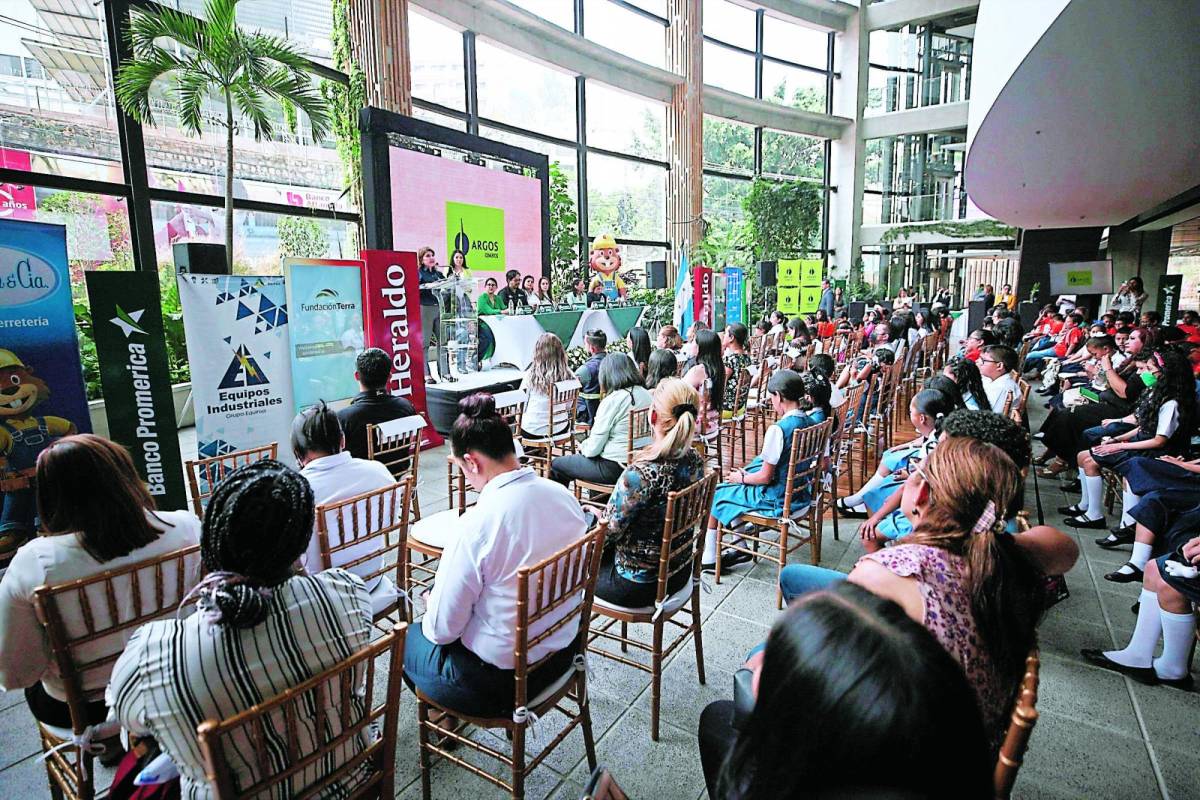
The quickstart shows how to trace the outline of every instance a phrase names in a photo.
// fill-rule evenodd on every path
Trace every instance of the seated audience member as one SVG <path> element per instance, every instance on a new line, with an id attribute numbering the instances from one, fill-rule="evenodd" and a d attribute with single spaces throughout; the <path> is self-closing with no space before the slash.
<path id="1" fill-rule="evenodd" d="M 703 438 L 716 435 L 727 386 L 726 376 L 728 367 L 722 362 L 721 338 L 718 334 L 706 328 L 695 331 L 695 342 L 697 350 L 695 362 L 683 376 L 683 380 L 697 390 L 701 398 L 698 434 Z"/>
<path id="2" fill-rule="evenodd" d="M 67 583 L 164 555 L 198 543 L 200 536 L 200 522 L 190 511 L 158 511 L 126 448 L 90 433 L 62 437 L 42 451 L 36 463 L 36 499 L 42 534 L 18 548 L 0 582 L 0 688 L 11 691 L 22 688 L 31 713 L 39 722 L 58 727 L 72 728 L 64 681 L 52 659 L 50 642 L 34 608 L 33 597 L 37 587 Z M 108 716 L 102 693 L 109 679 L 110 664 L 82 672 L 81 682 L 86 698 L 85 712 L 88 724 L 99 724 Z M 121 653 L 128 632 L 111 632 L 88 645 L 85 650 L 88 661 Z M 83 636 L 85 625 L 78 602 L 64 605 L 62 621 L 68 635 Z M 99 589 L 91 601 L 103 609 L 105 601 Z M 190 569 L 184 586 L 189 589 L 196 578 Z"/>
<path id="3" fill-rule="evenodd" d="M 962 356 L 955 356 L 949 360 L 943 370 L 942 375 L 955 382 L 963 400 L 965 407 L 972 410 L 984 410 L 984 405 L 988 403 L 987 395 L 980 370 L 976 363 Z"/>
<path id="4" fill-rule="evenodd" d="M 1012 292 L 1012 288 L 1010 284 L 1006 284 L 1001 287 L 1001 291 L 996 300 L 997 304 L 1004 305 L 1011 312 L 1015 312 L 1018 304 L 1018 297 Z"/>
<path id="5" fill-rule="evenodd" d="M 646 378 L 644 384 L 648 390 L 653 390 L 663 379 L 677 377 L 679 364 L 675 353 L 670 350 L 661 348 L 653 351 L 650 356 L 647 367 Z"/>
<path id="6" fill-rule="evenodd" d="M 606 510 L 609 526 L 595 596 L 614 605 L 639 608 L 653 604 L 656 598 L 659 562 L 668 497 L 671 492 L 682 491 L 704 477 L 704 461 L 693 446 L 699 397 L 695 390 L 679 379 L 670 376 L 655 388 L 650 415 L 653 437 L 652 443 L 637 453 L 618 479 Z M 667 583 L 669 596 L 690 581 L 690 570 L 682 570 Z M 678 557 L 690 562 L 690 552 Z"/>
<path id="7" fill-rule="evenodd" d="M 551 431 L 551 397 L 556 383 L 573 379 L 561 340 L 552 333 L 543 333 L 535 344 L 533 359 L 522 380 L 521 386 L 526 392 L 526 404 L 521 417 L 521 435 L 529 439 L 539 439 L 558 434 L 566 430 L 569 423 L 568 415 L 560 411 L 555 421 L 555 429 Z"/>
<path id="8" fill-rule="evenodd" d="M 499 716 L 513 713 L 515 628 L 518 614 L 517 573 L 522 567 L 530 567 L 579 540 L 588 532 L 583 510 L 569 491 L 518 464 L 508 423 L 497 414 L 492 396 L 478 393 L 459 402 L 460 413 L 449 436 L 452 458 L 479 495 L 478 502 L 457 519 L 455 535 L 443 552 L 422 623 L 409 627 L 405 644 L 404 670 L 407 683 L 438 703 L 471 716 Z M 530 676 L 529 696 L 534 697 L 572 666 L 578 625 L 565 624 L 526 653 L 530 664 L 551 655 L 550 660 Z M 544 621 L 549 626 L 578 613 L 578 603 L 566 603 Z"/>
<path id="9" fill-rule="evenodd" d="M 766 430 L 760 455 L 743 469 L 735 469 L 729 472 L 730 481 L 719 484 L 715 493 L 712 511 L 708 520 L 702 564 L 706 569 L 715 567 L 717 555 L 717 525 L 730 526 L 743 514 L 751 512 L 772 516 L 782 513 L 782 504 L 786 490 L 793 436 L 797 430 L 819 424 L 829 418 L 831 411 L 829 404 L 830 387 L 827 379 L 822 375 L 810 373 L 803 375 L 790 370 L 778 370 L 772 374 L 767 387 L 774 410 L 780 418 Z M 746 561 L 751 557 L 743 553 L 732 551 L 722 555 L 722 570 Z M 809 486 L 795 486 L 793 503 L 799 504 L 808 496 Z"/>
<path id="10" fill-rule="evenodd" d="M 1107 466 L 1123 476 L 1127 462 L 1136 456 L 1178 455 L 1187 445 L 1195 418 L 1196 392 L 1187 358 L 1172 350 L 1157 350 L 1139 359 L 1139 377 L 1148 389 L 1141 394 L 1133 413 L 1119 420 L 1105 420 L 1104 424 L 1119 422 L 1132 426 L 1126 432 L 1101 437 L 1099 445 L 1078 453 L 1082 498 L 1079 504 L 1059 508 L 1059 512 L 1067 515 L 1066 523 L 1080 529 L 1103 529 L 1106 525 L 1103 508 L 1103 479 L 1099 470 Z M 1134 559 L 1126 566 L 1139 570 L 1144 568 L 1145 560 Z"/>
<path id="11" fill-rule="evenodd" d="M 588 359 L 573 373 L 581 384 L 577 405 L 577 421 L 589 425 L 594 419 L 600 401 L 599 368 L 606 354 L 607 336 L 602 330 L 596 329 L 585 332 L 584 343 L 589 355 Z"/>
<path id="12" fill-rule="evenodd" d="M 1200 523 L 1200 518 L 1179 528 L 1180 520 L 1190 520 L 1200 492 L 1200 458 L 1189 461 L 1177 456 L 1134 457 L 1124 467 L 1121 526 L 1110 530 L 1108 536 L 1095 540 L 1098 546 L 1109 549 L 1133 543 L 1132 561 L 1104 576 L 1106 580 L 1120 583 L 1142 580 L 1141 566 L 1149 560 L 1148 555 L 1156 556 L 1174 549 L 1186 539 Z M 1183 535 L 1184 539 L 1172 536 L 1172 532 Z"/>
<path id="13" fill-rule="evenodd" d="M 1139 322 L 1140 326 L 1153 329 L 1157 329 L 1161 327 L 1162 317 L 1157 311 L 1143 311 L 1140 315 Z"/>
<path id="14" fill-rule="evenodd" d="M 806 322 L 800 317 L 794 317 L 786 324 L 786 337 L 789 344 L 796 348 L 801 349 L 806 347 L 812 342 L 812 332 Z"/>
<path id="15" fill-rule="evenodd" d="M 819 339 L 831 339 L 835 333 L 836 329 L 835 323 L 823 308 L 816 313 L 816 334 Z"/>
<path id="16" fill-rule="evenodd" d="M 967 339 L 963 340 L 962 349 L 959 355 L 973 362 L 977 362 L 984 348 L 996 344 L 995 336 L 990 330 L 984 329 L 979 329 L 970 333 Z"/>
<path id="17" fill-rule="evenodd" d="M 899 605 L 854 585 L 809 595 L 778 617 L 766 645 L 751 709 L 737 708 L 732 701 L 717 701 L 704 708 L 699 723 L 699 748 L 709 797 L 715 800 L 757 800 L 810 797 L 878 797 L 980 800 L 992 797 L 991 762 L 987 739 L 972 689 L 958 664 L 926 628 L 910 619 Z M 936 763 L 938 777 L 931 780 L 929 769 Z"/>
<path id="18" fill-rule="evenodd" d="M 484 292 L 477 298 L 477 312 L 479 316 L 500 315 L 506 310 L 503 302 L 497 292 L 497 282 L 495 278 L 489 276 L 484 283 Z"/>
<path id="19" fill-rule="evenodd" d="M 720 335 L 720 339 L 723 349 L 723 362 L 725 369 L 725 385 L 728 389 L 724 393 L 724 400 L 722 406 L 722 417 L 726 419 L 732 418 L 746 406 L 749 394 L 747 382 L 740 396 L 735 397 L 739 377 L 751 366 L 751 358 L 746 350 L 749 334 L 748 328 L 740 323 L 730 323 Z"/>
<path id="20" fill-rule="evenodd" d="M 505 288 L 501 289 L 498 295 L 503 310 L 518 309 L 528 306 L 529 302 L 527 293 L 521 286 L 521 274 L 518 270 L 510 269 L 505 274 L 506 284 Z"/>
<path id="21" fill-rule="evenodd" d="M 887 326 L 877 326 L 873 334 L 875 346 L 861 351 L 853 362 L 846 364 L 836 382 L 837 388 L 846 389 L 869 380 L 882 369 L 892 366 L 895 362 L 895 350 L 890 346 L 890 334 Z"/>
<path id="22" fill-rule="evenodd" d="M 378 462 L 353 457 L 345 447 L 345 439 L 336 415 L 322 402 L 299 413 L 293 420 L 290 439 L 292 451 L 301 470 L 300 474 L 308 481 L 314 496 L 314 506 L 332 504 L 368 492 L 394 485 L 395 481 L 387 467 Z M 375 607 L 383 608 L 395 600 L 395 588 L 382 575 L 371 579 L 367 587 Z M 369 554 L 381 545 L 380 539 L 374 539 L 334 554 L 333 567 L 338 567 Z M 324 570 L 320 551 L 319 539 L 315 532 L 309 542 L 303 564 L 310 575 Z M 347 568 L 364 579 L 382 566 L 381 559 L 377 558 Z M 332 515 L 327 522 L 331 546 L 338 546 L 338 520 Z M 386 506 L 382 509 L 372 508 L 364 511 L 373 518 L 383 519 L 386 513 L 399 514 L 398 510 Z"/>
<path id="23" fill-rule="evenodd" d="M 1067 315 L 1065 324 L 1055 338 L 1055 344 L 1044 349 L 1031 351 L 1027 356 L 1021 369 L 1023 373 L 1036 372 L 1042 367 L 1044 361 L 1048 359 L 1064 359 L 1073 353 L 1081 347 L 1086 337 L 1086 331 L 1084 327 L 1084 319 L 1078 312 Z"/>
<path id="24" fill-rule="evenodd" d="M 832 383 L 834 374 L 836 370 L 836 363 L 832 355 L 821 353 L 816 353 L 809 360 L 808 366 L 810 372 L 819 373 L 829 381 L 831 389 L 830 400 L 830 408 L 836 411 L 841 408 L 847 401 L 846 395 L 842 390 Z"/>
<path id="25" fill-rule="evenodd" d="M 586 439 L 580 444 L 578 453 L 554 458 L 551 467 L 550 478 L 566 486 L 575 479 L 604 484 L 614 484 L 620 476 L 628 461 L 629 414 L 631 410 L 650 407 L 652 397 L 642 384 L 643 379 L 631 360 L 623 353 L 610 353 L 601 362 L 599 373 L 600 392 L 603 396 Z"/>
<path id="26" fill-rule="evenodd" d="M 357 356 L 355 377 L 362 391 L 352 399 L 351 404 L 337 412 L 337 418 L 346 437 L 346 444 L 351 456 L 357 459 L 368 459 L 367 428 L 369 424 L 379 424 L 396 419 L 412 416 L 417 413 L 412 403 L 406 398 L 391 394 L 388 387 L 392 372 L 392 361 L 381 348 L 368 348 Z"/>
<path id="27" fill-rule="evenodd" d="M 1016 369 L 1018 358 L 1017 353 L 1010 347 L 1003 345 L 994 345 L 983 349 L 976 363 L 981 377 L 984 390 L 990 410 L 996 413 L 1003 413 L 1010 400 L 1013 407 L 1020 403 L 1021 390 L 1012 373 Z"/>
<path id="28" fill-rule="evenodd" d="M 626 337 L 626 342 L 629 348 L 628 355 L 634 362 L 644 380 L 647 371 L 648 361 L 652 350 L 649 335 L 645 329 L 635 325 L 629 331 Z"/>
<path id="29" fill-rule="evenodd" d="M 283 692 L 334 666 L 369 643 L 372 630 L 370 600 L 360 578 L 335 568 L 315 575 L 296 574 L 296 563 L 305 552 L 313 530 L 314 508 L 311 488 L 298 472 L 276 461 L 264 460 L 234 470 L 217 487 L 206 510 L 201 539 L 201 560 L 207 576 L 196 586 L 197 614 L 151 622 L 138 629 L 114 666 L 106 697 L 116 717 L 131 736 L 151 736 L 180 771 L 182 797 L 210 797 L 204 760 L 195 733 L 202 721 L 224 719 Z M 270 718 L 266 735 L 280 741 L 295 736 L 301 753 L 316 747 L 312 732 L 323 718 L 337 719 L 343 710 L 340 698 L 327 698 L 324 710 L 305 704 L 303 716 L 285 727 L 281 718 Z M 297 788 L 314 785 L 362 749 L 366 743 L 354 738 L 330 760 L 305 766 L 294 777 Z M 252 786 L 262 777 L 253 760 L 229 758 L 235 786 Z M 324 790 L 344 797 L 371 774 L 360 770 L 351 772 Z M 356 702 L 370 701 L 356 694 Z"/>
<path id="30" fill-rule="evenodd" d="M 656 344 L 657 348 L 671 351 L 677 353 L 683 345 L 678 329 L 673 325 L 664 325 L 659 330 L 657 337 Z"/>

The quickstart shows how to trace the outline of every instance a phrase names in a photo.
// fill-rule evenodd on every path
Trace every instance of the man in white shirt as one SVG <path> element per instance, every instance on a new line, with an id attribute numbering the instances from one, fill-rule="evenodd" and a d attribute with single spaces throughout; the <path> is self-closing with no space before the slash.
<path id="1" fill-rule="evenodd" d="M 346 448 L 344 435 L 337 415 L 323 403 L 303 411 L 294 418 L 291 435 L 291 445 L 302 475 L 307 480 L 314 494 L 314 506 L 328 505 L 395 484 L 395 479 L 384 465 L 376 461 L 354 458 Z M 347 568 L 366 581 L 374 607 L 383 608 L 395 601 L 396 587 L 384 576 L 372 575 L 380 570 L 382 556 Z M 382 519 L 391 524 L 403 510 L 392 508 L 391 495 L 384 495 L 382 513 L 375 508 L 365 509 L 366 500 L 359 502 L 359 513 L 352 516 L 348 508 L 343 511 L 343 527 L 348 527 L 356 521 Z M 367 555 L 382 545 L 382 537 L 374 536 L 350 548 L 333 553 L 331 567 L 339 567 Z M 315 574 L 325 569 L 321 556 L 319 539 L 315 527 L 304 557 L 304 566 L 309 574 Z M 337 512 L 328 512 L 327 525 L 331 548 L 339 545 Z"/>
<path id="2" fill-rule="evenodd" d="M 993 345 L 984 348 L 977 362 L 988 403 L 994 413 L 1003 413 L 1010 395 L 1014 404 L 1019 401 L 1021 389 L 1012 374 L 1017 365 L 1018 357 L 1013 349 L 1003 345 Z"/>
<path id="3" fill-rule="evenodd" d="M 461 413 L 450 435 L 453 460 L 479 495 L 478 502 L 457 520 L 455 534 L 443 552 L 422 624 L 409 629 L 405 647 L 405 681 L 438 703 L 470 716 L 507 716 L 512 710 L 517 612 L 517 573 L 583 538 L 588 526 L 581 507 L 569 491 L 521 466 L 515 456 L 511 433 L 489 395 L 474 395 L 460 402 Z M 572 667 L 579 625 L 568 623 L 529 650 L 529 663 L 550 655 L 549 662 L 530 676 L 530 699 Z M 530 633 L 536 634 L 578 611 L 578 601 L 566 603 Z"/>

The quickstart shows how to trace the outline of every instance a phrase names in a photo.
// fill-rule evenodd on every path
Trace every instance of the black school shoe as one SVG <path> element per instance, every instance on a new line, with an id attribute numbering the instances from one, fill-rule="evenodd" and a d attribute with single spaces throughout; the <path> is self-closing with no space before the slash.
<path id="1" fill-rule="evenodd" d="M 751 561 L 752 557 L 750 554 L 738 551 L 729 551 L 722 554 L 721 559 L 721 569 L 723 573 L 729 570 L 733 567 Z M 709 573 L 715 573 L 717 564 L 713 563 L 702 563 L 702 572 Z"/>
<path id="2" fill-rule="evenodd" d="M 1077 493 L 1081 491 L 1081 483 L 1077 477 L 1069 482 L 1061 485 L 1060 490 L 1065 493 Z"/>
<path id="3" fill-rule="evenodd" d="M 1095 543 L 1102 548 L 1108 549 L 1112 549 L 1126 545 L 1131 544 L 1135 541 L 1135 533 L 1134 526 L 1129 526 L 1110 530 L 1110 534 L 1106 537 L 1095 540 Z"/>
<path id="4" fill-rule="evenodd" d="M 1111 671 L 1126 675 L 1145 685 L 1156 685 L 1159 681 L 1158 676 L 1152 666 L 1143 668 L 1127 666 L 1114 661 L 1107 657 L 1101 649 L 1083 649 L 1080 651 L 1084 659 L 1093 665 Z"/>
<path id="5" fill-rule="evenodd" d="M 1094 520 L 1088 520 L 1081 515 L 1068 517 L 1065 521 L 1067 524 L 1077 529 L 1088 530 L 1086 529 L 1101 530 L 1108 526 L 1104 517 Z"/>
<path id="6" fill-rule="evenodd" d="M 1058 513 L 1069 517 L 1081 515 L 1086 512 L 1087 508 L 1076 505 L 1071 505 L 1069 506 L 1064 506 L 1056 508 Z"/>
<path id="7" fill-rule="evenodd" d="M 1126 563 L 1114 571 L 1103 576 L 1105 580 L 1116 583 L 1124 583 L 1141 582 L 1143 579 L 1143 570 L 1130 562 Z M 1131 568 L 1135 571 L 1128 573 L 1120 571 L 1126 566 Z"/>

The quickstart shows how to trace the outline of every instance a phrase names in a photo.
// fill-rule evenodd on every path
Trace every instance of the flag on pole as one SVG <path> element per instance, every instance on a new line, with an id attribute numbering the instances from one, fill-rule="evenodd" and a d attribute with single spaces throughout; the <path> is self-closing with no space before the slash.
<path id="1" fill-rule="evenodd" d="M 682 337 L 686 339 L 693 322 L 692 284 L 686 252 L 681 249 L 679 266 L 675 290 L 676 294 L 674 303 L 673 322 Z"/>

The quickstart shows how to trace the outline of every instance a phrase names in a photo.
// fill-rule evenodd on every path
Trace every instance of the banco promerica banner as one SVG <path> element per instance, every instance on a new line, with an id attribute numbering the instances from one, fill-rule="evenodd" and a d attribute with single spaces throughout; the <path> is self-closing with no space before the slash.
<path id="1" fill-rule="evenodd" d="M 288 258 L 283 261 L 289 322 L 290 361 L 295 411 L 314 405 L 320 400 L 331 402 L 352 398 L 358 393 L 358 384 L 354 377 L 356 358 L 364 346 L 364 334 L 361 277 L 362 262 L 354 260 L 308 259 Z"/>
<path id="2" fill-rule="evenodd" d="M 0 566 L 4 565 L 15 549 L 35 532 L 36 503 L 31 483 L 39 454 L 60 437 L 91 430 L 74 317 L 66 248 L 66 231 L 64 226 L 0 219 Z"/>
<path id="3" fill-rule="evenodd" d="M 293 462 L 287 442 L 294 408 L 288 349 L 288 313 L 282 276 L 180 275 L 179 280 L 196 419 L 198 453 L 202 459 L 279 441 L 279 459 Z"/>
<path id="4" fill-rule="evenodd" d="M 110 437 L 129 449 L 135 465 L 160 509 L 177 510 L 187 506 L 163 324 L 157 273 L 88 271 L 86 280 Z"/>

